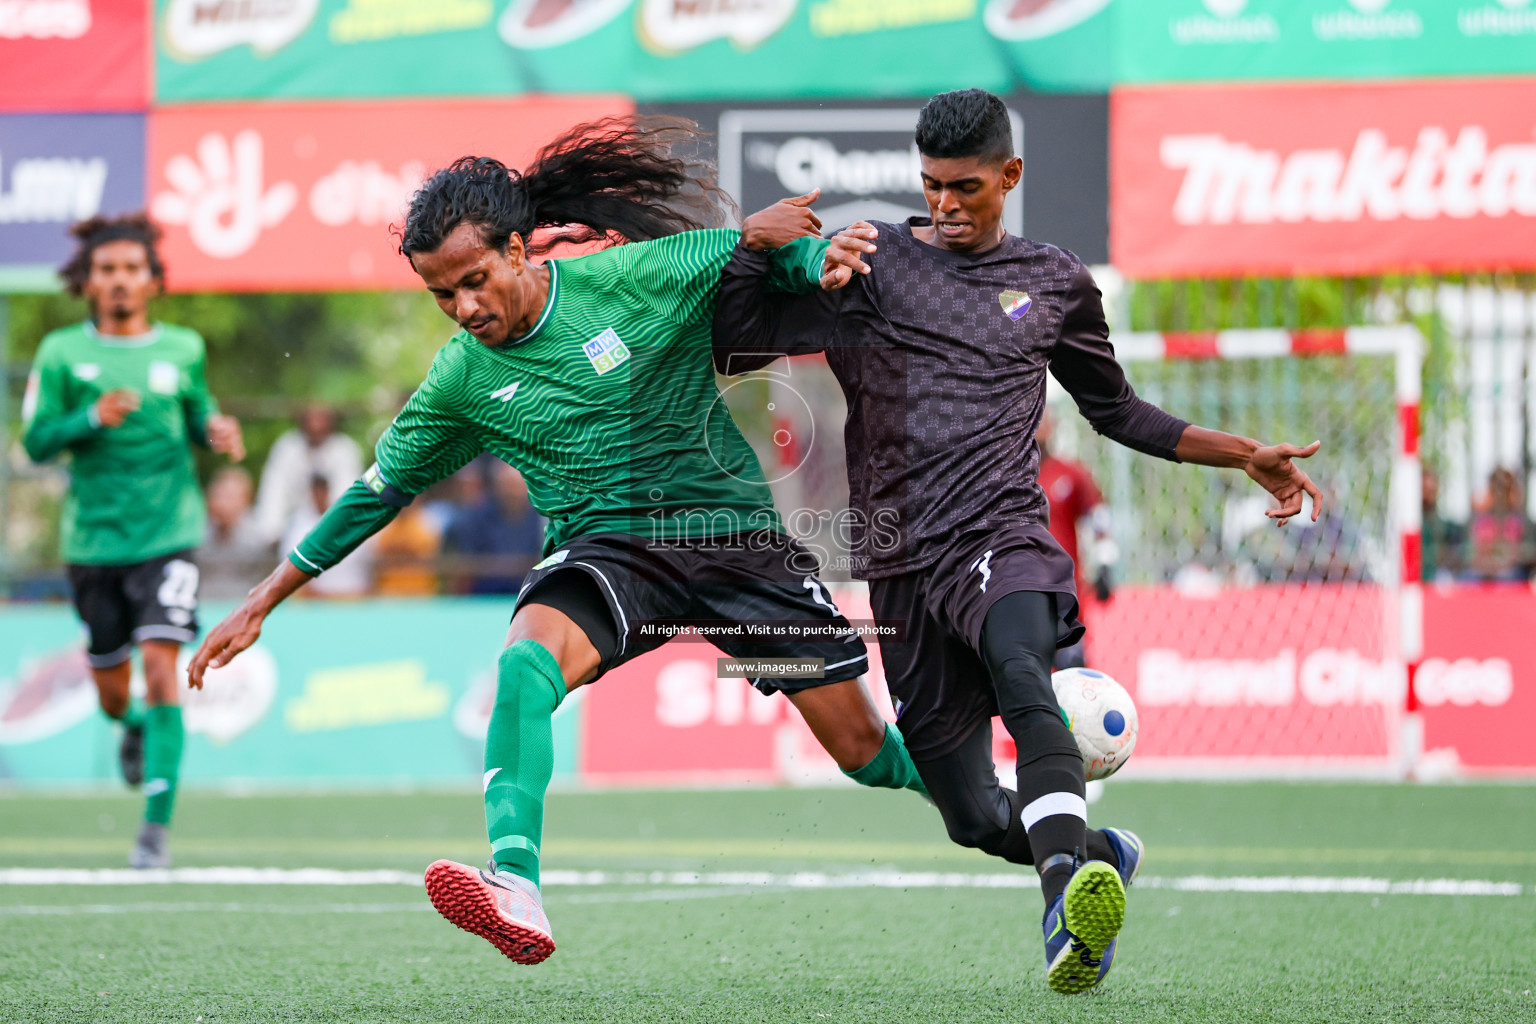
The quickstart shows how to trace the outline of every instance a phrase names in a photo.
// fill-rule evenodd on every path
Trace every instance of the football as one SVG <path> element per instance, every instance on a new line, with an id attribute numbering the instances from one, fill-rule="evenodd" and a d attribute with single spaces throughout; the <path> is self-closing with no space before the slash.
<path id="1" fill-rule="evenodd" d="M 1052 674 L 1052 682 L 1057 701 L 1064 714 L 1083 759 L 1086 779 L 1090 781 L 1108 778 L 1121 768 L 1134 750 L 1138 728 L 1138 714 L 1131 697 L 1121 685 L 1105 673 L 1085 668 L 1069 668 Z"/>

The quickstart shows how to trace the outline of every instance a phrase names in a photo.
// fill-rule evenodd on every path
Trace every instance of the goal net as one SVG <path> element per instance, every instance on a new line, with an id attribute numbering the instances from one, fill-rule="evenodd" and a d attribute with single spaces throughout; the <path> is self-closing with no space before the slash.
<path id="1" fill-rule="evenodd" d="M 1300 516 L 1279 528 L 1264 515 L 1271 498 L 1243 474 L 1147 458 L 1095 435 L 1061 394 L 1053 450 L 1089 468 L 1113 513 L 1116 587 L 1109 602 L 1085 601 L 1088 665 L 1110 673 L 1132 692 L 1140 713 L 1140 735 L 1127 775 L 1398 774 L 1411 754 L 1412 736 L 1405 740 L 1407 669 L 1418 656 L 1417 582 L 1417 542 L 1419 489 L 1416 438 L 1420 340 L 1416 330 L 1392 327 L 1315 332 L 1235 331 L 1196 335 L 1122 334 L 1115 338 L 1117 352 L 1140 396 L 1192 422 L 1266 440 L 1324 445 L 1304 467 L 1329 496 L 1319 522 Z"/>

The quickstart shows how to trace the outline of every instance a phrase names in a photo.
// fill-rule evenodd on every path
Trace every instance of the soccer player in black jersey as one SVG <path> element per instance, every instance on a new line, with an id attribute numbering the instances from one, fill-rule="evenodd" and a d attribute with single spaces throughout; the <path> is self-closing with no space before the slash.
<path id="1" fill-rule="evenodd" d="M 1045 399 L 1047 370 L 1056 376 L 1097 431 L 1138 451 L 1172 460 L 1243 469 L 1280 502 L 1269 515 L 1283 525 L 1311 494 L 1315 520 L 1321 494 L 1293 459 L 1312 455 L 1320 446 L 1270 445 L 1188 424 L 1136 397 L 1114 357 L 1098 291 L 1083 261 L 1061 248 L 1006 234 L 1001 225 L 1004 198 L 1022 176 L 1003 101 L 979 89 L 937 95 L 921 111 L 915 131 L 929 216 L 900 223 L 855 224 L 831 240 L 797 238 L 798 260 L 740 245 L 723 271 L 714 332 L 717 368 L 732 374 L 761 367 L 781 354 L 823 351 L 848 400 L 846 451 L 853 513 L 855 572 L 869 581 L 875 618 L 905 624 L 904 636 L 881 644 L 885 668 L 908 749 L 955 841 L 1039 870 L 1045 901 L 1044 931 L 1049 985 L 1066 994 L 1097 986 L 1111 966 L 1128 886 L 1143 861 L 1141 840 L 1123 829 L 1088 830 L 1082 760 L 1049 683 L 1053 652 L 1082 636 L 1072 563 L 1049 533 L 1035 437 Z M 1017 744 L 1017 790 L 999 787 L 991 757 L 991 718 L 998 714 Z"/>

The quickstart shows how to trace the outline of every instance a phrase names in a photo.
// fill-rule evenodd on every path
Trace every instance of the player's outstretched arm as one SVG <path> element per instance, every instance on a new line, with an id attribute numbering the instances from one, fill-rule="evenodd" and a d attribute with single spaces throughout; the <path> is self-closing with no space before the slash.
<path id="1" fill-rule="evenodd" d="M 1248 438 L 1190 425 L 1182 433 L 1175 451 L 1180 461 L 1224 468 L 1241 468 L 1280 502 L 1280 506 L 1265 513 L 1280 525 L 1303 510 L 1303 495 L 1311 496 L 1312 521 L 1318 520 L 1323 504 L 1323 493 L 1294 460 L 1310 457 L 1320 449 L 1321 441 L 1315 441 L 1304 447 L 1286 443 L 1268 446 Z"/>
<path id="2" fill-rule="evenodd" d="M 225 666 L 237 655 L 251 646 L 259 638 L 264 620 L 280 603 L 313 578 L 285 560 L 261 583 L 251 591 L 244 601 L 209 633 L 193 656 L 188 668 L 188 680 L 190 688 L 201 689 L 206 669 Z"/>

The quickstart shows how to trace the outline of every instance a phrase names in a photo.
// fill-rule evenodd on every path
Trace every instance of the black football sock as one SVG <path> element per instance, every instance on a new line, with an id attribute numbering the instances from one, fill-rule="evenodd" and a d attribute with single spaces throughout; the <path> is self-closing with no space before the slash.
<path id="1" fill-rule="evenodd" d="M 1063 892 L 1077 866 L 1088 858 L 1084 770 L 1081 754 L 1062 715 L 1050 682 L 1051 664 L 1058 636 L 1057 595 L 1022 590 L 1002 596 L 987 611 L 979 648 L 996 690 L 999 712 L 1018 752 L 1017 800 L 1047 907 Z"/>
<path id="2" fill-rule="evenodd" d="M 1013 791 L 999 785 L 991 754 L 992 728 L 990 720 L 984 720 L 956 749 L 937 758 L 915 762 L 916 767 L 941 815 L 952 840 L 961 845 L 975 848 L 1013 863 L 1027 865 L 1033 862 L 1028 836 L 1021 819 L 1022 805 Z"/>
<path id="3" fill-rule="evenodd" d="M 1085 789 L 1081 756 L 1074 750 L 1072 754 L 1050 753 L 1018 768 L 1019 799 L 1024 805 L 1021 815 L 1041 880 L 1042 891 L 1047 908 L 1063 893 L 1076 867 L 1089 858 L 1086 819 Z"/>

